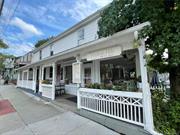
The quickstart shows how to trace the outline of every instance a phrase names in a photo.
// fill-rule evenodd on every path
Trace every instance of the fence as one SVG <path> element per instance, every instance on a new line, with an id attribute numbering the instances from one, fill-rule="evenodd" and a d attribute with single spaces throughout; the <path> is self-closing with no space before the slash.
<path id="1" fill-rule="evenodd" d="M 81 109 L 81 108 L 101 114 L 114 118 L 128 122 L 142 126 L 144 126 L 143 115 L 143 114 L 142 93 L 134 92 L 113 91 L 111 90 L 103 90 L 84 88 L 80 88 L 78 91 L 78 108 Z"/>

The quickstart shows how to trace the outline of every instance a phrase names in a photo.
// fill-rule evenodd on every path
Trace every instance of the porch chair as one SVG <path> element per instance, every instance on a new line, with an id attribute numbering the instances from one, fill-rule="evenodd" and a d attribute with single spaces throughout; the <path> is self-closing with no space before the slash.
<path id="1" fill-rule="evenodd" d="M 58 85 L 57 83 L 55 86 L 55 93 L 56 95 L 60 95 L 65 94 L 65 86 L 64 81 L 60 81 Z"/>

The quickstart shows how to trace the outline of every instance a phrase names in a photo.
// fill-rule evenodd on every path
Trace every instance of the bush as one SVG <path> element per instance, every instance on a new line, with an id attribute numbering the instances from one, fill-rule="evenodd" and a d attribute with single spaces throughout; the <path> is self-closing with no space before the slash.
<path id="1" fill-rule="evenodd" d="M 170 100 L 166 99 L 164 92 L 156 90 L 155 89 L 152 93 L 152 102 L 153 110 L 154 124 L 157 131 L 163 133 L 165 135 L 175 135 L 179 132 L 180 118 L 180 100 L 178 99 Z"/>

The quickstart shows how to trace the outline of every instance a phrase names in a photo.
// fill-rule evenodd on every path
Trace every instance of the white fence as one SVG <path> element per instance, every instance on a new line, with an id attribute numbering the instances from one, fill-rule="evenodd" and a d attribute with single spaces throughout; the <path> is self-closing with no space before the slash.
<path id="1" fill-rule="evenodd" d="M 68 84 L 70 85 L 65 85 L 65 92 L 68 94 L 75 95 L 76 97 L 77 93 L 77 90 L 80 88 L 75 84 Z"/>
<path id="2" fill-rule="evenodd" d="M 17 83 L 17 87 L 22 87 L 23 88 L 30 89 L 34 90 L 35 88 L 34 89 L 35 85 L 35 81 L 27 80 L 18 80 Z"/>
<path id="3" fill-rule="evenodd" d="M 78 91 L 78 108 L 81 109 L 81 108 L 101 114 L 114 118 L 128 122 L 142 126 L 144 126 L 143 117 L 143 110 L 142 97 L 142 93 L 134 92 L 124 92 L 120 91 L 104 90 L 93 89 L 85 88 L 80 88 Z"/>
<path id="4" fill-rule="evenodd" d="M 53 86 L 49 84 L 50 85 L 46 84 L 40 84 L 42 95 L 44 97 L 49 98 L 53 100 L 54 97 Z"/>

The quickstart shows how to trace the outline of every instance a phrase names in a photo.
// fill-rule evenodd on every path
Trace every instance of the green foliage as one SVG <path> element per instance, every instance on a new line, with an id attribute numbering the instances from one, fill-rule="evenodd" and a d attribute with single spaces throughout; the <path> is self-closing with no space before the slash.
<path id="1" fill-rule="evenodd" d="M 102 84 L 96 83 L 91 83 L 85 86 L 88 88 L 99 89 L 107 90 L 122 91 L 126 91 L 127 89 L 127 85 L 124 83 L 114 85 L 112 84 L 106 84 L 100 83 Z"/>
<path id="2" fill-rule="evenodd" d="M 52 81 L 50 80 L 42 80 L 41 83 L 44 84 L 52 84 Z"/>
<path id="3" fill-rule="evenodd" d="M 38 41 L 35 45 L 36 49 L 37 48 L 43 45 L 51 39 L 54 37 L 48 37 L 50 38 L 43 39 Z"/>
<path id="4" fill-rule="evenodd" d="M 3 63 L 6 58 L 14 58 L 14 56 L 13 55 L 9 55 L 0 53 L 0 70 L 1 72 L 4 68 L 4 64 Z"/>
<path id="5" fill-rule="evenodd" d="M 4 48 L 4 49 L 8 48 L 8 45 L 7 44 L 3 42 L 4 41 L 0 39 L 0 48 Z"/>
<path id="6" fill-rule="evenodd" d="M 164 2 L 169 0 L 136 0 L 134 4 L 132 0 L 114 0 L 109 7 L 108 7 L 102 12 L 101 17 L 99 21 L 99 31 L 98 33 L 99 37 L 106 37 L 120 31 L 146 21 L 150 21 L 151 25 L 144 28 L 140 36 L 143 37 L 149 37 L 146 43 L 147 49 L 153 50 L 153 53 L 150 65 L 163 72 L 168 71 L 170 68 L 180 66 L 180 0 L 171 0 L 172 4 L 168 4 Z M 169 59 L 162 58 L 164 52 L 166 48 L 168 49 Z"/>
<path id="7" fill-rule="evenodd" d="M 175 133 L 180 131 L 179 124 L 180 126 L 180 99 L 174 99 L 172 100 L 166 99 L 164 92 L 156 90 L 155 89 L 152 93 L 152 98 L 153 112 L 154 122 L 156 130 L 164 134 L 165 135 L 175 135 L 177 134 Z"/>

